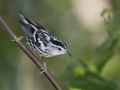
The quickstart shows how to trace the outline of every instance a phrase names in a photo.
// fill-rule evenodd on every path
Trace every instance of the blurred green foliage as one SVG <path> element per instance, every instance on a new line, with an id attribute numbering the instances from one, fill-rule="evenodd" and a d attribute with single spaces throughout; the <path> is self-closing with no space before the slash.
<path id="1" fill-rule="evenodd" d="M 39 23 L 61 40 L 65 42 L 68 46 L 68 48 L 73 57 L 71 58 L 66 55 L 63 55 L 51 58 L 45 58 L 47 65 L 48 69 L 54 76 L 59 83 L 63 90 L 119 90 L 120 79 L 119 74 L 120 76 L 120 66 L 113 63 L 120 63 L 119 59 L 120 49 L 120 9 L 120 5 L 119 0 L 111 0 L 111 5 L 112 3 L 113 10 L 105 9 L 101 12 L 101 16 L 104 20 L 103 24 L 104 24 L 100 32 L 95 33 L 85 29 L 80 23 L 75 12 L 72 1 L 63 0 L 57 1 L 59 0 L 0 0 L 0 14 L 6 22 L 14 32 L 18 36 L 25 35 L 21 28 L 18 22 L 19 16 L 18 18 L 17 12 L 18 10 L 22 12 L 29 18 Z M 1 26 L 0 31 L 1 31 L 0 36 L 0 90 L 54 90 L 54 87 L 50 83 L 44 76 L 39 74 L 37 68 L 27 57 L 19 48 L 15 43 L 10 41 L 12 40 L 10 38 Z M 96 34 L 96 37 L 101 35 L 102 39 L 102 33 L 106 33 L 106 30 L 108 35 L 98 47 L 94 45 L 100 41 L 97 39 L 96 43 L 93 43 L 94 37 Z M 26 43 L 25 39 L 21 42 Z M 112 75 L 109 74 L 111 71 Z"/>
<path id="2" fill-rule="evenodd" d="M 118 89 L 118 85 L 114 82 L 112 81 L 108 81 L 102 78 L 98 75 L 98 73 L 91 72 L 88 68 L 81 64 L 80 64 L 79 60 L 78 62 L 76 61 L 77 62 L 73 62 L 68 66 L 66 71 L 63 76 L 68 82 L 66 83 L 69 83 L 70 86 L 73 87 L 84 90 L 97 90 L 95 89 L 100 90 L 116 90 Z M 73 90 L 75 89 L 70 89 Z"/>
<path id="3" fill-rule="evenodd" d="M 93 58 L 94 61 L 93 62 L 95 63 L 96 67 L 100 72 L 101 70 L 104 66 L 104 65 L 110 58 L 113 54 L 114 50 L 113 52 L 116 42 L 117 42 L 117 37 L 109 37 L 107 41 L 106 39 L 106 43 L 105 41 L 101 46 L 96 49 L 94 53 Z"/>

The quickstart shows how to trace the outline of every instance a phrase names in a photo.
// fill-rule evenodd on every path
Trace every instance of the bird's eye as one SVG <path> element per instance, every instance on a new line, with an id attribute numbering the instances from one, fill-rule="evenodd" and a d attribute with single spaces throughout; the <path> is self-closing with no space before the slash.
<path id="1" fill-rule="evenodd" d="M 59 51 L 61 51 L 61 48 L 58 48 Z"/>

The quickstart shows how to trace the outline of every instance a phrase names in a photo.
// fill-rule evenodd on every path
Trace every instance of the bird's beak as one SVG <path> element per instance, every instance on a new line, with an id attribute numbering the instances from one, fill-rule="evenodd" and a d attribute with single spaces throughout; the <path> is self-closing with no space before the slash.
<path id="1" fill-rule="evenodd" d="M 71 58 L 72 56 L 67 50 L 66 52 Z"/>

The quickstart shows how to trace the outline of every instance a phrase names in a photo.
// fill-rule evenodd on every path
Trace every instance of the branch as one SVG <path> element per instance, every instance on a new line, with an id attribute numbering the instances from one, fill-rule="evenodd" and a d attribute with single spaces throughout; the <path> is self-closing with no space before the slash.
<path id="1" fill-rule="evenodd" d="M 15 43 L 24 51 L 24 52 L 35 64 L 38 68 L 42 70 L 41 68 L 44 66 L 42 64 L 37 57 L 25 46 L 21 41 Z M 44 71 L 44 74 L 54 87 L 56 90 L 63 90 L 61 88 L 53 77 L 49 72 L 50 71 L 46 71 L 45 73 Z M 14 39 L 16 36 L 5 22 L 1 17 L 0 15 L 0 24 L 4 29 L 10 36 L 13 40 L 14 40 Z"/>

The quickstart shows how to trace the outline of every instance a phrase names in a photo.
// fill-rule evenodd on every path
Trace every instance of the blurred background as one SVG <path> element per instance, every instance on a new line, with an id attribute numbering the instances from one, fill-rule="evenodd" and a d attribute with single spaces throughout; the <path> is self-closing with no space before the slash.
<path id="1" fill-rule="evenodd" d="M 13 31 L 17 36 L 23 36 L 24 33 L 18 21 L 20 19 L 17 13 L 18 10 L 25 14 L 30 19 L 40 23 L 42 25 L 54 35 L 59 39 L 65 42 L 68 46 L 69 51 L 72 55 L 72 58 L 67 55 L 62 55 L 50 58 L 43 58 L 47 64 L 48 69 L 55 78 L 60 85 L 63 90 L 120 90 L 119 86 L 120 84 L 120 25 L 120 0 L 0 0 L 0 15 L 6 22 Z M 55 90 L 54 88 L 44 75 L 40 75 L 40 71 L 38 69 L 35 65 L 14 42 L 12 42 L 9 36 L 1 26 L 0 29 L 0 90 Z M 26 43 L 27 42 L 25 38 L 21 42 Z M 36 53 L 32 52 L 38 57 L 40 57 Z M 28 47 L 30 46 L 25 45 Z"/>

